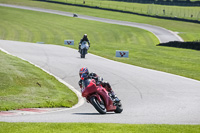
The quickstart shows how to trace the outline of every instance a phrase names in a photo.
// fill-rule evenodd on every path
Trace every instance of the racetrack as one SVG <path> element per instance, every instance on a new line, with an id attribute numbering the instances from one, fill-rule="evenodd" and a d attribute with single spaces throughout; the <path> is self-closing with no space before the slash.
<path id="1" fill-rule="evenodd" d="M 50 113 L 33 115 L 5 116 L 0 116 L 0 121 L 15 122 L 86 122 L 119 123 L 135 123 L 139 124 L 141 123 L 172 124 L 200 124 L 200 82 L 198 81 L 178 76 L 166 73 L 143 68 L 138 67 L 110 60 L 90 54 L 86 55 L 86 59 L 81 59 L 79 54 L 76 50 L 66 47 L 54 45 L 28 43 L 0 40 L 0 47 L 12 54 L 25 59 L 41 67 L 65 81 L 80 91 L 78 84 L 79 79 L 78 72 L 81 67 L 86 66 L 92 71 L 96 72 L 106 80 L 110 82 L 114 90 L 122 101 L 124 110 L 121 114 L 108 113 L 107 115 L 99 115 L 92 105 L 85 103 L 80 107 L 63 111 Z"/>
<path id="2" fill-rule="evenodd" d="M 114 90 L 122 101 L 124 111 L 120 114 L 109 113 L 106 115 L 100 115 L 90 104 L 86 103 L 77 108 L 65 110 L 57 112 L 32 115 L 4 116 L 0 116 L 0 121 L 13 122 L 93 122 L 110 123 L 153 124 L 200 124 L 200 82 L 198 81 L 171 74 L 134 66 L 110 60 L 91 54 L 86 55 L 86 59 L 81 59 L 79 54 L 76 50 L 65 47 L 54 45 L 28 43 L 0 40 L 0 48 L 5 50 L 14 55 L 29 61 L 37 65 L 55 75 L 71 85 L 80 92 L 78 84 L 79 79 L 78 72 L 81 67 L 86 66 L 89 68 L 90 72 L 94 71 L 95 72 L 106 80 L 110 82 Z M 174 40 L 181 39 L 171 32 L 159 27 L 158 34 L 154 33 L 162 42 L 164 42 L 169 39 L 169 36 L 173 36 Z M 122 23 L 128 25 L 133 23 L 106 19 L 109 23 L 113 22 Z M 156 27 L 148 25 L 152 30 Z"/>

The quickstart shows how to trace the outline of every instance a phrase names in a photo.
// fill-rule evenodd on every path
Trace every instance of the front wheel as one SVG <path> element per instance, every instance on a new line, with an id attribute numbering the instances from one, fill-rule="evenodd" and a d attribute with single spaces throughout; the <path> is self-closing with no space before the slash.
<path id="1" fill-rule="evenodd" d="M 106 114 L 106 108 L 104 103 L 102 99 L 100 100 L 103 102 L 100 103 L 96 97 L 91 97 L 90 100 L 91 103 L 100 114 Z"/>
<path id="2" fill-rule="evenodd" d="M 85 53 L 86 55 L 87 51 L 86 49 L 82 49 L 81 52 L 81 58 L 85 58 Z"/>
<path id="3" fill-rule="evenodd" d="M 120 101 L 117 105 L 117 107 L 115 111 L 113 112 L 117 113 L 121 113 L 123 110 L 121 102 Z"/>

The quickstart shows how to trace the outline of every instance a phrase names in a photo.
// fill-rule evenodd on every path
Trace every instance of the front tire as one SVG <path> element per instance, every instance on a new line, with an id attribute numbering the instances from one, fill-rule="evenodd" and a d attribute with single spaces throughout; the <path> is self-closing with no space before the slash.
<path id="1" fill-rule="evenodd" d="M 85 58 L 86 51 L 87 50 L 83 49 L 81 51 L 81 58 Z"/>
<path id="2" fill-rule="evenodd" d="M 100 114 L 106 114 L 106 109 L 104 101 L 101 99 L 102 103 L 100 103 L 96 97 L 91 97 L 90 101 L 91 103 Z"/>

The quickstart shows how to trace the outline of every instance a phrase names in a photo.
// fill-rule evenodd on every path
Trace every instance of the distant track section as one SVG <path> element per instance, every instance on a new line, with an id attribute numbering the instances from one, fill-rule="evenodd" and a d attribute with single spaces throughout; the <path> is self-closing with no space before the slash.
<path id="1" fill-rule="evenodd" d="M 183 39 L 174 32 L 163 28 L 162 27 L 154 26 L 152 25 L 139 23 L 131 22 L 116 20 L 102 18 L 96 17 L 91 16 L 81 15 L 78 14 L 78 18 L 82 19 L 86 19 L 89 20 L 102 22 L 106 23 L 122 25 L 127 26 L 140 28 L 151 32 L 159 39 L 160 43 L 163 43 L 171 41 L 183 41 Z M 4 4 L 0 4 L 0 6 L 15 8 L 29 10 L 42 12 L 49 13 L 66 16 L 73 17 L 73 13 L 69 12 L 59 11 L 57 10 L 45 9 L 33 7 L 24 6 L 14 5 Z"/>

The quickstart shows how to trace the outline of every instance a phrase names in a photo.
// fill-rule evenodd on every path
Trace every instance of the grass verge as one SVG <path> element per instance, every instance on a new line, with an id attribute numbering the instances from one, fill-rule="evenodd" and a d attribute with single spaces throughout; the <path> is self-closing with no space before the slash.
<path id="1" fill-rule="evenodd" d="M 63 84 L 58 81 L 52 76 L 47 74 L 47 73 L 40 69 L 27 62 L 10 55 L 4 53 L 4 52 L 0 51 L 0 87 L 0 110 L 9 110 L 22 108 L 43 107 L 71 107 L 78 102 L 78 99 L 76 95 L 67 87 Z"/>
<path id="2" fill-rule="evenodd" d="M 172 20 L 168 20 L 155 18 L 141 16 L 137 15 L 122 13 L 115 12 L 102 10 L 87 8 L 82 7 L 65 5 L 61 4 L 57 4 L 45 2 L 38 1 L 32 0 L 14 0 L 16 1 L 10 0 L 0 0 L 0 3 L 14 4 L 19 5 L 23 5 L 35 7 L 45 8 L 64 11 L 71 12 L 79 14 L 88 15 L 98 17 L 107 18 L 111 19 L 127 21 L 134 22 L 149 24 L 159 26 L 170 30 L 178 33 L 185 41 L 189 41 L 200 40 L 200 24 L 191 23 Z M 125 3 L 121 2 L 119 3 L 122 5 Z M 111 5 L 112 3 L 112 1 L 108 1 L 110 2 Z M 142 6 L 145 6 L 143 3 Z"/>
<path id="3" fill-rule="evenodd" d="M 150 125 L 143 124 L 137 125 L 139 124 L 112 124 L 106 123 L 108 124 L 102 123 L 10 123 L 0 122 L 0 124 L 1 132 L 12 133 L 23 133 L 27 132 L 36 133 L 68 133 L 66 132 L 75 133 L 79 132 L 84 133 L 92 132 L 95 133 L 124 133 L 122 132 L 131 133 L 175 133 L 179 132 L 184 133 L 198 133 L 200 130 L 200 125 L 162 125 L 148 124 Z"/>

